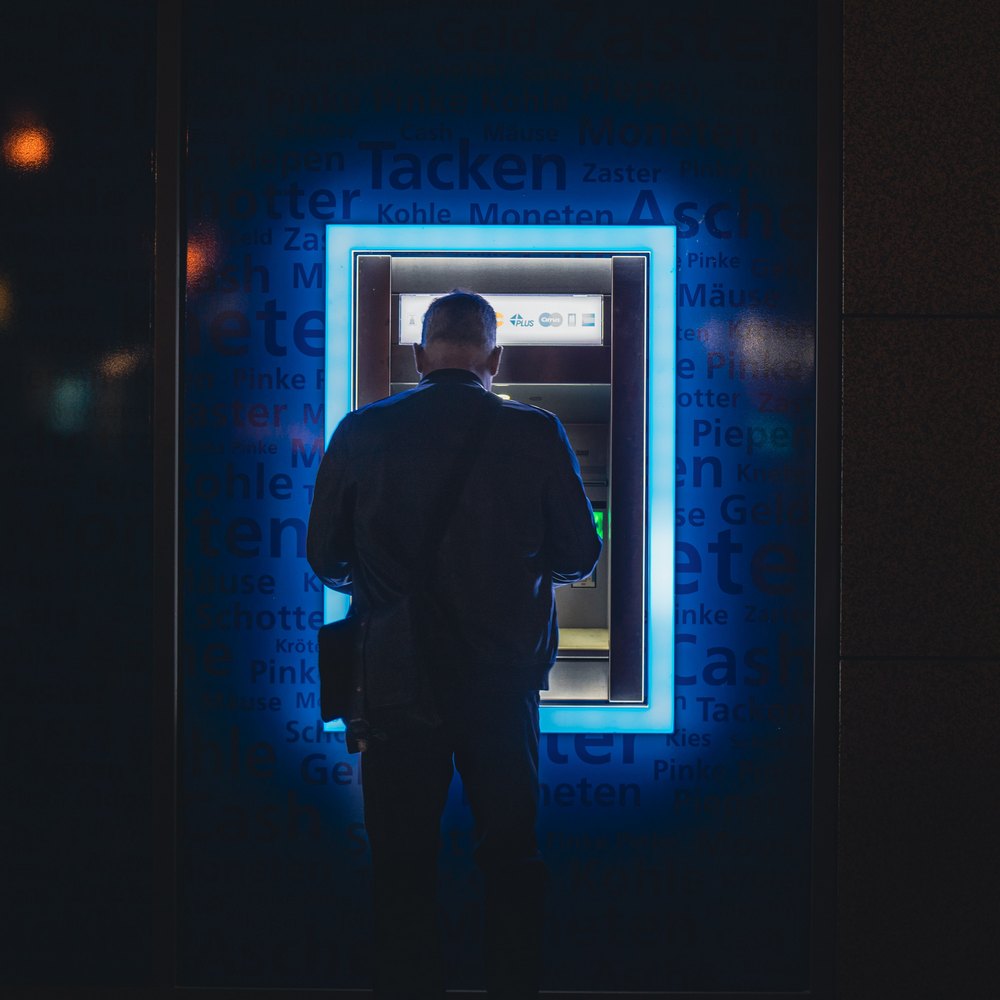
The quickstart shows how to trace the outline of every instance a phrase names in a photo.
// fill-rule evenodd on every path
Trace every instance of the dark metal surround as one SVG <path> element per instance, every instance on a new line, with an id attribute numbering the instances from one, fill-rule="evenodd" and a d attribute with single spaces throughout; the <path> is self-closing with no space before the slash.
<path id="1" fill-rule="evenodd" d="M 601 347 L 507 346 L 504 351 L 501 381 L 513 386 L 536 385 L 610 386 L 610 452 L 613 456 L 607 495 L 600 498 L 613 510 L 608 548 L 610 646 L 608 652 L 560 653 L 561 667 L 554 672 L 545 704 L 601 703 L 642 704 L 646 696 L 646 470 L 647 452 L 648 256 L 644 254 L 450 254 L 439 252 L 421 254 L 355 253 L 353 281 L 355 309 L 353 318 L 355 402 L 358 407 L 418 381 L 411 346 L 399 344 L 398 295 L 403 292 L 444 292 L 464 286 L 487 292 L 602 293 L 605 337 Z M 592 689 L 595 669 L 606 675 L 606 696 L 597 697 Z"/>

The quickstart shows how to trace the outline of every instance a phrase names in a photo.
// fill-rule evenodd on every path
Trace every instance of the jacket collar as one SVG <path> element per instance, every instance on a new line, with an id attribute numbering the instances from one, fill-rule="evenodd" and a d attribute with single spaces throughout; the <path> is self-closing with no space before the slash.
<path id="1" fill-rule="evenodd" d="M 455 368 L 444 368 L 435 370 L 422 378 L 420 385 L 445 383 L 452 384 L 463 384 L 484 389 L 485 387 L 476 374 L 468 370 Z"/>

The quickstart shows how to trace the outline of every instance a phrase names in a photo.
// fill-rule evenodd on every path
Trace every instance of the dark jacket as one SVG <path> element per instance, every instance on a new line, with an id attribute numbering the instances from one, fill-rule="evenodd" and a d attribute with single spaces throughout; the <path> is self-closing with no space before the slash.
<path id="1" fill-rule="evenodd" d="M 504 401 L 488 432 L 432 566 L 419 566 L 415 578 L 432 592 L 437 615 L 430 637 L 433 657 L 481 688 L 521 690 L 543 689 L 559 643 L 553 586 L 586 578 L 595 567 L 601 549 L 576 459 L 561 424 L 553 414 L 518 402 Z M 352 594 L 352 610 L 359 613 L 391 602 L 406 591 L 429 518 L 475 417 L 484 405 L 484 388 L 472 372 L 449 369 L 431 373 L 415 388 L 349 413 L 336 428 L 318 473 L 308 530 L 308 561 L 325 585 Z"/>

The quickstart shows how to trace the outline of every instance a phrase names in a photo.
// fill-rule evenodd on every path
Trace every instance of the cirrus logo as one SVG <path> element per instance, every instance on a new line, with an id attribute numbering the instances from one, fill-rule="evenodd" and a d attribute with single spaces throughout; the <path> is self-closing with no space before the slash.
<path id="1" fill-rule="evenodd" d="M 558 327 L 562 325 L 563 321 L 562 314 L 557 312 L 542 312 L 539 317 L 539 324 L 543 327 Z"/>

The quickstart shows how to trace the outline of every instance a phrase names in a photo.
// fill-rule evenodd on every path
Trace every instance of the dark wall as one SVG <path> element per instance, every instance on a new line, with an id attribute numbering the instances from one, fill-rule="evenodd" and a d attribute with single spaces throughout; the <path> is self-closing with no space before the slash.
<path id="1" fill-rule="evenodd" d="M 127 983 L 149 981 L 152 958 L 152 755 L 149 734 L 152 715 L 152 351 L 153 175 L 155 12 L 151 5 L 119 1 L 92 5 L 43 2 L 3 11 L 0 192 L 0 329 L 5 481 L 0 656 L 4 680 L 4 895 L 3 977 L 6 982 Z"/>
<path id="2" fill-rule="evenodd" d="M 930 2 L 850 3 L 845 6 L 844 450 L 839 995 L 844 998 L 988 995 L 993 900 L 1000 886 L 989 805 L 997 777 L 995 704 L 1000 675 L 997 561 L 997 337 L 995 121 L 986 101 L 997 15 L 988 3 L 968 3 L 946 13 Z M 35 119 L 56 137 L 50 165 L 34 171 L 0 166 L 4 199 L 0 270 L 0 333 L 8 361 L 2 376 L 9 453 L 2 663 L 8 678 L 4 740 L 7 814 L 5 980 L 38 984 L 143 985 L 153 980 L 152 693 L 152 275 L 153 7 L 122 2 L 92 9 L 50 2 L 6 17 L 2 131 Z"/>
<path id="3" fill-rule="evenodd" d="M 996 990 L 990 911 L 1000 885 L 996 848 L 1000 832 L 989 803 L 996 798 L 1000 633 L 997 519 L 1000 496 L 997 375 L 1000 370 L 1000 286 L 996 280 L 998 160 L 995 102 L 987 98 L 998 19 L 995 5 L 974 1 L 946 9 L 927 0 L 873 4 L 851 0 L 845 4 L 843 503 L 839 978 L 843 998 L 987 996 Z"/>

